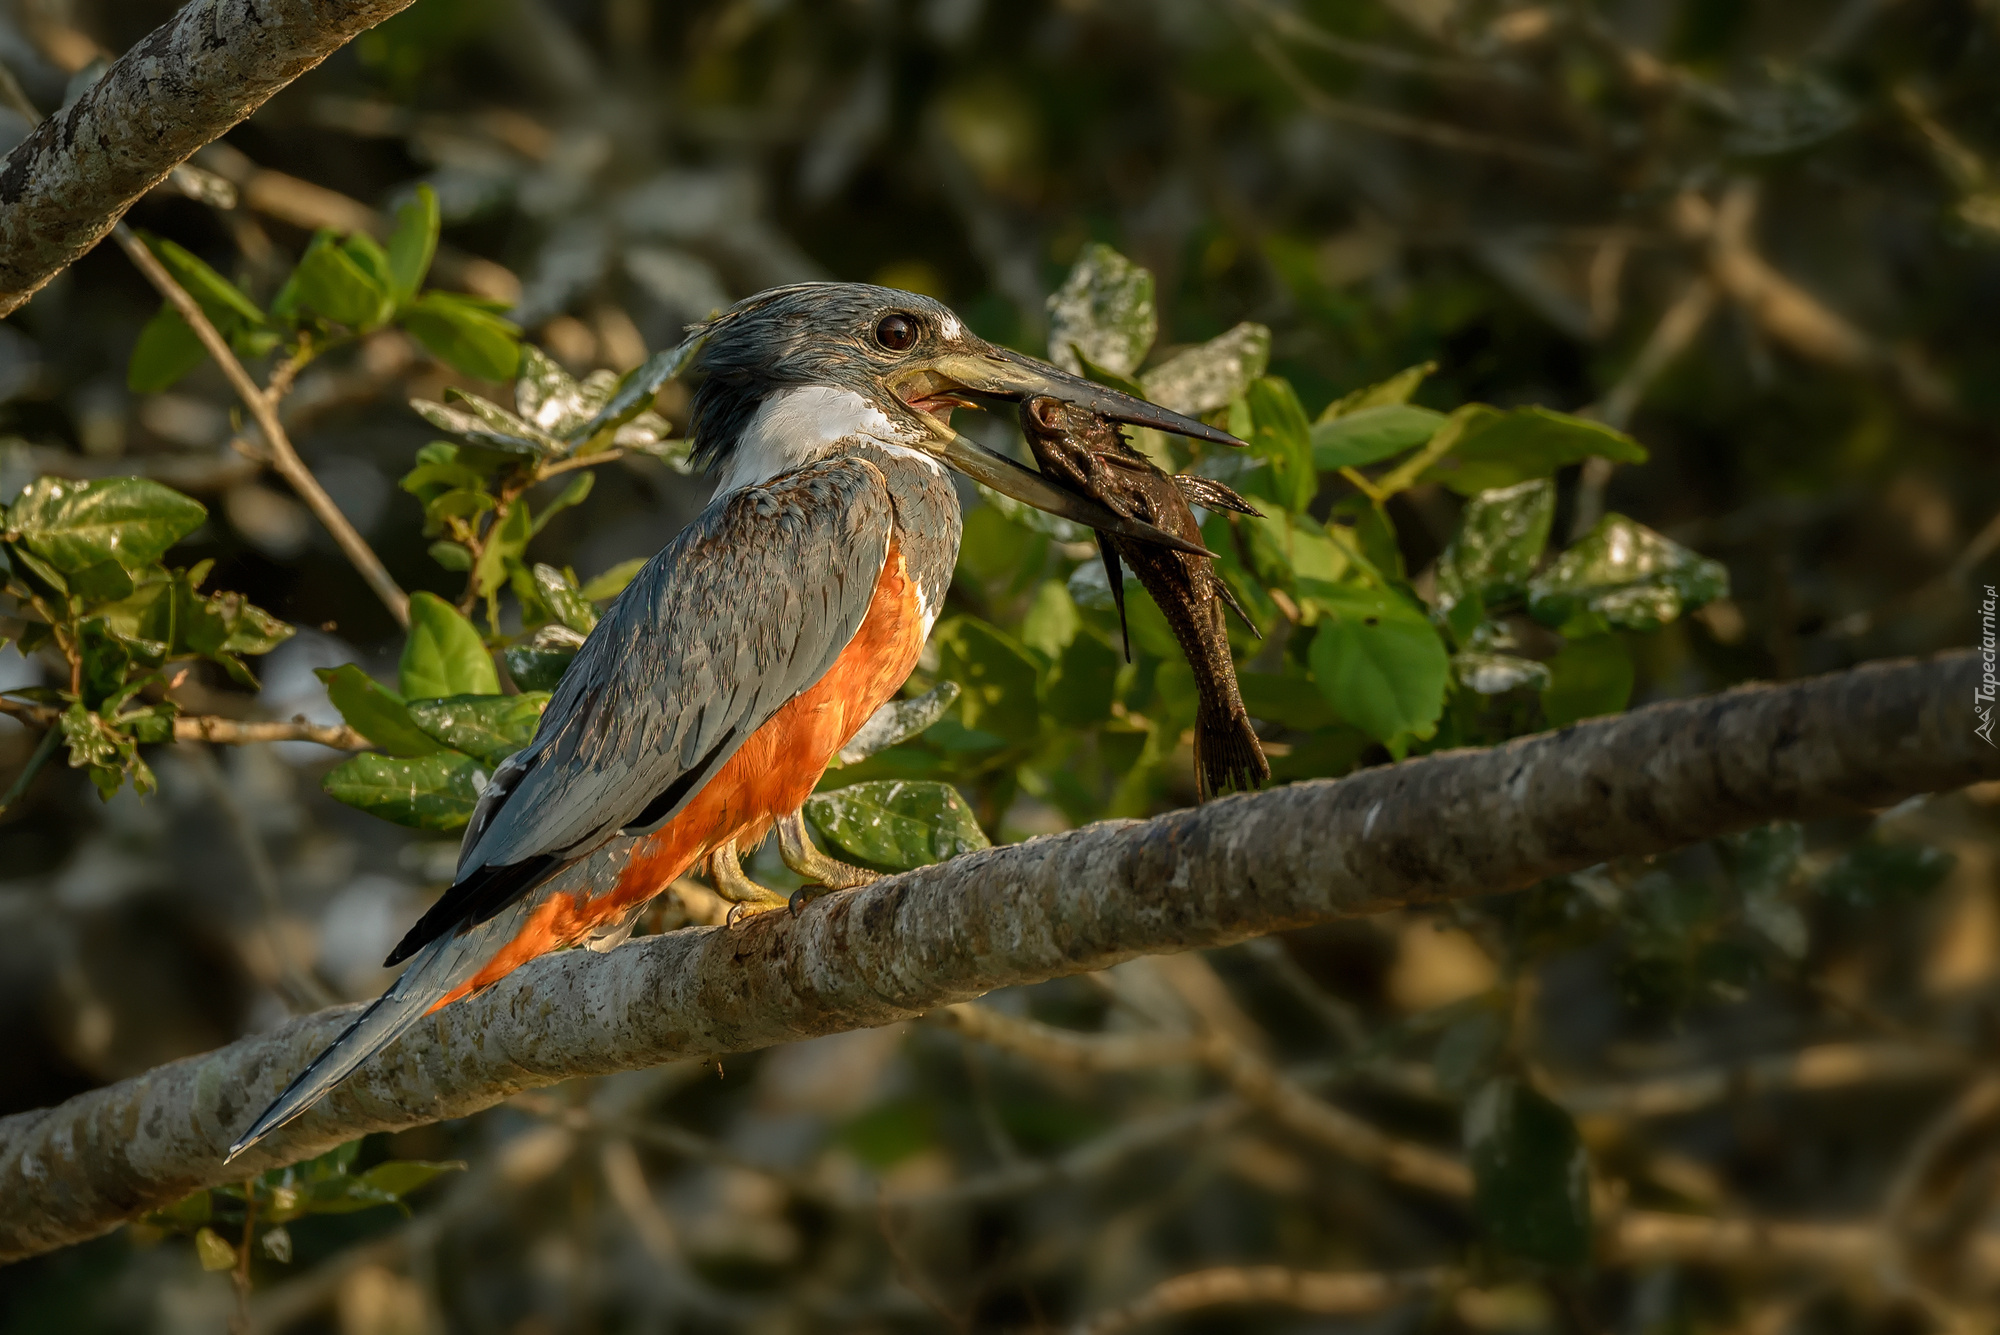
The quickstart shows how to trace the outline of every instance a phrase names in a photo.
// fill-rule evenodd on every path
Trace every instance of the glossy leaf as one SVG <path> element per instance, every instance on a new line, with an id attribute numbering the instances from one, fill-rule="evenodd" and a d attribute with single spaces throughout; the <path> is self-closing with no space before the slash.
<path id="1" fill-rule="evenodd" d="M 1589 1258 L 1592 1230 L 1588 1160 L 1570 1114 L 1525 1083 L 1504 1076 L 1487 1082 L 1468 1103 L 1464 1119 L 1464 1142 L 1474 1177 L 1474 1214 L 1488 1240 L 1510 1255 L 1552 1266 L 1577 1267 Z"/>
<path id="2" fill-rule="evenodd" d="M 656 353 L 623 377 L 601 407 L 587 421 L 572 429 L 567 438 L 573 446 L 581 447 L 631 422 L 650 407 L 656 394 L 682 371 L 703 346 L 704 337 L 697 335 L 685 339 L 675 347 Z"/>
<path id="3" fill-rule="evenodd" d="M 1469 690 L 1482 695 L 1498 695 L 1516 689 L 1545 690 L 1553 680 L 1550 666 L 1537 661 L 1510 654 L 1476 650 L 1458 653 L 1451 657 L 1452 670 L 1458 681 Z"/>
<path id="4" fill-rule="evenodd" d="M 928 691 L 914 698 L 890 701 L 879 708 L 836 755 L 836 763 L 841 766 L 854 765 L 880 752 L 921 734 L 943 717 L 960 696 L 961 689 L 955 681 L 944 680 Z"/>
<path id="5" fill-rule="evenodd" d="M 499 691 L 497 671 L 476 629 L 452 606 L 431 593 L 419 591 L 410 597 L 410 625 L 399 665 L 399 688 L 405 699 L 429 699 L 465 694 L 496 695 Z"/>
<path id="6" fill-rule="evenodd" d="M 1310 436 L 1314 466 L 1326 471 L 1375 463 L 1417 448 L 1429 441 L 1446 419 L 1444 413 L 1405 404 L 1384 404 L 1365 408 L 1346 415 L 1322 419 L 1311 427 Z"/>
<path id="7" fill-rule="evenodd" d="M 1726 568 L 1623 516 L 1609 513 L 1583 538 L 1569 548 L 1529 584 L 1529 611 L 1538 621 L 1559 627 L 1581 613 L 1594 613 L 1612 626 L 1637 630 L 1653 630 L 1702 605 L 1729 593 L 1729 580 Z"/>
<path id="8" fill-rule="evenodd" d="M 1330 403 L 1321 414 L 1317 422 L 1323 423 L 1373 408 L 1406 404 L 1425 379 L 1437 369 L 1436 362 L 1426 362 L 1405 369 L 1384 381 L 1352 391 Z"/>
<path id="9" fill-rule="evenodd" d="M 523 343 L 516 385 L 516 405 L 521 415 L 541 430 L 560 437 L 587 421 L 602 403 L 591 401 L 582 385 L 563 368 L 536 347 Z"/>
<path id="10" fill-rule="evenodd" d="M 1521 595 L 1546 545 L 1555 510 L 1556 493 L 1553 481 L 1538 478 L 1509 488 L 1483 492 L 1469 499 L 1461 515 L 1458 529 L 1437 563 L 1438 603 L 1447 610 L 1472 593 L 1488 604 Z"/>
<path id="11" fill-rule="evenodd" d="M 485 545 L 473 566 L 473 585 L 479 596 L 486 597 L 506 582 L 508 571 L 520 563 L 533 532 L 532 514 L 525 497 L 517 497 L 510 506 L 506 515 L 497 520 L 489 530 Z"/>
<path id="12" fill-rule="evenodd" d="M 1247 396 L 1255 426 L 1248 443 L 1253 454 L 1271 465 L 1274 488 L 1273 499 L 1292 511 L 1303 512 L 1318 492 L 1319 480 L 1315 465 L 1309 423 L 1293 389 L 1287 380 L 1266 376 L 1251 384 Z"/>
<path id="13" fill-rule="evenodd" d="M 446 748 L 469 755 L 493 766 L 530 743 L 549 699 L 548 691 L 532 691 L 514 695 L 470 695 L 409 701 L 407 709 L 413 723 Z"/>
<path id="14" fill-rule="evenodd" d="M 127 386 L 133 393 L 152 394 L 165 391 L 201 364 L 208 356 L 207 349 L 176 308 L 165 302 L 142 329 L 130 355 L 127 367 Z"/>
<path id="15" fill-rule="evenodd" d="M 1620 463 L 1644 463 L 1648 457 L 1645 450 L 1625 434 L 1600 423 L 1534 406 L 1504 411 L 1480 405 L 1459 409 L 1465 424 L 1451 450 L 1424 473 L 1424 480 L 1441 482 L 1463 496 L 1505 487 L 1527 480 L 1552 476 L 1558 469 L 1596 455 Z"/>
<path id="16" fill-rule="evenodd" d="M 843 854 L 880 870 L 900 870 L 942 861 L 961 853 L 991 846 L 964 799 L 948 784 L 925 781 L 884 780 L 818 793 L 808 799 L 804 812 L 820 837 Z"/>
<path id="17" fill-rule="evenodd" d="M 108 560 L 135 571 L 152 563 L 206 520 L 206 510 L 198 503 L 158 483 L 138 477 L 115 477 L 86 482 L 46 477 L 31 482 L 7 511 L 7 527 L 20 535 L 20 541 L 58 571 L 74 573 Z"/>
<path id="18" fill-rule="evenodd" d="M 514 378 L 521 360 L 519 327 L 469 301 L 447 294 L 432 292 L 421 297 L 403 309 L 400 322 L 426 349 L 448 365 L 468 375 L 502 382 Z"/>
<path id="19" fill-rule="evenodd" d="M 605 602 L 616 598 L 647 563 L 647 558 L 640 557 L 630 559 L 614 566 L 585 582 L 580 591 L 583 597 L 592 602 Z"/>
<path id="20" fill-rule="evenodd" d="M 387 258 L 392 294 L 398 301 L 408 301 L 416 295 L 433 262 L 440 229 L 440 212 L 437 197 L 430 185 L 420 182 L 412 199 L 398 209 L 396 225 L 387 245 Z"/>
<path id="21" fill-rule="evenodd" d="M 332 321 L 358 330 L 373 328 L 388 318 L 393 300 L 386 284 L 359 264 L 333 231 L 322 230 L 312 239 L 290 282 L 297 301 L 310 311 Z"/>
<path id="22" fill-rule="evenodd" d="M 424 756 L 404 759 L 371 753 L 358 754 L 332 769 L 322 781 L 322 789 L 338 801 L 395 823 L 418 829 L 447 832 L 462 828 L 469 819 L 489 768 L 473 757 L 446 750 Z"/>
<path id="23" fill-rule="evenodd" d="M 1197 417 L 1221 408 L 1246 393 L 1250 384 L 1265 374 L 1270 357 L 1271 331 L 1267 326 L 1246 321 L 1207 342 L 1181 350 L 1138 377 L 1146 399 L 1185 415 Z"/>
<path id="24" fill-rule="evenodd" d="M 353 663 L 330 669 L 317 669 L 316 674 L 326 686 L 330 699 L 348 725 L 392 756 L 410 757 L 430 754 L 444 748 L 413 721 L 402 697 L 379 684 Z"/>
<path id="25" fill-rule="evenodd" d="M 1338 715 L 1384 744 L 1404 735 L 1430 737 L 1442 711 L 1450 664 L 1446 648 L 1428 619 L 1398 595 L 1357 589 L 1339 601 L 1325 604 L 1328 615 L 1319 623 L 1308 653 L 1316 683 Z"/>
<path id="26" fill-rule="evenodd" d="M 1151 348 L 1158 331 L 1154 276 L 1107 245 L 1095 243 L 1086 245 L 1059 289 L 1048 298 L 1050 361 L 1073 373 L 1082 373 L 1076 349 L 1092 361 L 1122 376 L 1132 376 Z"/>
<path id="27" fill-rule="evenodd" d="M 552 691 L 582 645 L 583 636 L 565 626 L 553 624 L 542 627 L 526 640 L 509 647 L 503 653 L 509 674 L 522 691 Z"/>

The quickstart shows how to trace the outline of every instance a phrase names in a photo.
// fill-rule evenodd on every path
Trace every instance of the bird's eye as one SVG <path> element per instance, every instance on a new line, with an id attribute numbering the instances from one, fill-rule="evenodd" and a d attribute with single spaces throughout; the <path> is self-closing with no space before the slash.
<path id="1" fill-rule="evenodd" d="M 909 316 L 901 314 L 891 314 L 884 317 L 875 328 L 875 339 L 881 347 L 892 352 L 908 351 L 917 342 L 917 330 L 915 322 Z"/>

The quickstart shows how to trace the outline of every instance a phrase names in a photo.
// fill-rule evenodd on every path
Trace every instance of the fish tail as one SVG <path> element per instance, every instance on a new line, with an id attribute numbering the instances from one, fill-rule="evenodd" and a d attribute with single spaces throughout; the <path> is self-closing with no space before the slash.
<path id="1" fill-rule="evenodd" d="M 1205 801 L 1232 787 L 1239 791 L 1251 791 L 1270 778 L 1270 767 L 1248 717 L 1242 712 L 1228 713 L 1201 711 L 1193 734 L 1198 796 Z"/>
<path id="2" fill-rule="evenodd" d="M 462 933 L 448 932 L 419 948 L 400 977 L 297 1075 L 229 1149 L 230 1160 L 307 1111 L 332 1088 L 430 1012 L 441 998 L 475 975 L 493 952 L 493 921 Z"/>

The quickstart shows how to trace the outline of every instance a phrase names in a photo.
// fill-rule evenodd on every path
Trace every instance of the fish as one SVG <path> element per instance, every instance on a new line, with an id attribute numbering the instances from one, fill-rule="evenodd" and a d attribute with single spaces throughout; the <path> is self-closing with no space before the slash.
<path id="1" fill-rule="evenodd" d="M 1269 779 L 1271 770 L 1241 697 L 1225 623 L 1225 608 L 1233 610 L 1254 633 L 1258 632 L 1208 558 L 1098 531 L 1098 544 L 1118 612 L 1127 662 L 1131 659 L 1121 566 L 1129 566 L 1165 616 L 1194 673 L 1199 699 L 1194 737 L 1198 799 L 1205 801 L 1229 788 L 1248 792 Z M 1128 442 L 1117 423 L 1076 404 L 1045 396 L 1024 400 L 1019 411 L 1021 427 L 1041 472 L 1056 483 L 1099 502 L 1123 517 L 1141 519 L 1199 548 L 1202 536 L 1191 506 L 1255 515 L 1261 513 L 1226 485 L 1204 477 L 1168 474 Z"/>

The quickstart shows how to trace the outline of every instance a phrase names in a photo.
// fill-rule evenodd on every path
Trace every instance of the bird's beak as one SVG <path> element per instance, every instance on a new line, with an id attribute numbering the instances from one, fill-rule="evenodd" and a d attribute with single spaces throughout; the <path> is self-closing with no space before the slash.
<path id="1" fill-rule="evenodd" d="M 925 361 L 899 379 L 899 390 L 907 403 L 922 408 L 921 399 L 927 395 L 949 400 L 953 391 L 1016 402 L 1035 397 L 1053 397 L 1079 406 L 1116 422 L 1163 431 L 1224 446 L 1241 447 L 1244 443 L 1225 431 L 1013 351 L 989 345 L 975 351 L 948 351 Z"/>
<path id="2" fill-rule="evenodd" d="M 1243 445 L 1234 436 L 1188 417 L 1003 348 L 989 346 L 978 351 L 951 351 L 926 360 L 897 378 L 895 391 L 930 425 L 939 457 L 976 481 L 1025 504 L 1099 531 L 1209 557 L 1216 554 L 1145 522 L 1117 514 L 1099 502 L 1059 486 L 1038 472 L 956 434 L 937 410 L 966 405 L 965 395 L 1016 401 L 1045 395 L 1073 403 L 1120 423 L 1151 428 L 1229 446 Z"/>

